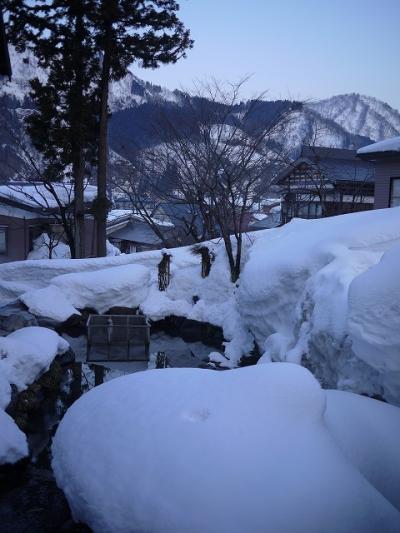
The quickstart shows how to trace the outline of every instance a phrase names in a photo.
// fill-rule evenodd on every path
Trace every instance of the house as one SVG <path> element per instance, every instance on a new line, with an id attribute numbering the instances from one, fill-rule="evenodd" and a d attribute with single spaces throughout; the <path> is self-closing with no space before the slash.
<path id="1" fill-rule="evenodd" d="M 132 253 L 149 250 L 162 249 L 165 245 L 165 241 L 159 236 L 162 235 L 166 240 L 174 229 L 173 224 L 161 220 L 153 219 L 154 225 L 153 227 L 138 214 L 134 213 L 130 210 L 116 209 L 109 212 L 107 223 L 107 237 L 111 244 L 115 246 L 123 253 Z M 160 230 L 158 234 L 157 229 Z"/>
<path id="2" fill-rule="evenodd" d="M 374 208 L 377 209 L 391 207 L 400 206 L 400 136 L 385 140 L 363 147 L 357 151 L 357 155 L 361 160 L 371 162 L 375 165 L 376 170 L 375 183 L 375 195 Z"/>
<path id="3" fill-rule="evenodd" d="M 73 188 L 72 184 L 58 183 L 53 184 L 55 195 L 51 194 L 44 184 L 31 182 L 25 183 L 15 182 L 0 186 L 0 263 L 27 259 L 29 254 L 33 250 L 35 241 L 41 234 L 46 233 L 56 236 L 59 243 L 64 241 L 64 227 L 61 220 L 61 212 L 57 200 L 65 211 L 66 218 L 72 220 L 73 208 Z M 88 185 L 85 190 L 85 200 L 88 213 L 85 217 L 86 247 L 86 253 L 88 257 L 95 254 L 95 239 L 94 220 L 89 211 L 90 204 L 97 194 L 96 187 Z"/>
<path id="4" fill-rule="evenodd" d="M 285 168 L 276 179 L 275 183 L 281 187 L 282 201 L 281 222 L 286 223 L 295 217 L 304 218 L 317 218 L 351 212 L 372 209 L 374 204 L 374 190 L 375 168 L 374 164 L 359 158 L 355 150 L 319 147 L 303 147 L 300 157 Z"/>
<path id="5" fill-rule="evenodd" d="M 12 72 L 11 67 L 7 39 L 5 31 L 3 16 L 1 9 L 0 12 L 0 77 L 8 77 L 8 79 L 11 79 Z"/>

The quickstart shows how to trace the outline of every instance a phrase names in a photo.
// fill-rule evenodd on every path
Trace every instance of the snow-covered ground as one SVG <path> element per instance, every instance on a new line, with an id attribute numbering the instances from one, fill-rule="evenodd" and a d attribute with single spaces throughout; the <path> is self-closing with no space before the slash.
<path id="1" fill-rule="evenodd" d="M 207 243 L 215 258 L 209 278 L 200 278 L 200 258 L 193 254 L 190 247 L 171 249 L 171 282 L 165 293 L 158 290 L 158 265 L 162 256 L 162 250 L 99 259 L 30 261 L 0 265 L 0 299 L 9 300 L 19 296 L 33 312 L 61 320 L 85 306 L 93 307 L 101 311 L 116 305 L 139 305 L 144 313 L 155 319 L 173 315 L 182 316 L 222 327 L 227 341 L 224 354 L 213 354 L 212 359 L 232 368 L 237 365 L 241 357 L 251 351 L 255 340 L 263 354 L 261 363 L 272 361 L 289 361 L 308 364 L 325 386 L 385 397 L 388 401 L 400 404 L 400 361 L 399 314 L 400 288 L 397 274 L 400 258 L 400 208 L 392 208 L 314 220 L 296 219 L 282 227 L 248 234 L 244 241 L 243 271 L 238 284 L 231 284 L 223 242 Z M 147 274 L 139 279 L 135 276 L 140 264 Z"/>
<path id="2" fill-rule="evenodd" d="M 213 532 L 313 533 L 396 532 L 400 529 L 399 497 L 400 463 L 397 444 L 400 440 L 400 409 L 377 401 L 338 391 L 325 393 L 308 370 L 294 364 L 275 363 L 222 372 L 194 369 L 172 369 L 141 372 L 113 380 L 92 390 L 81 398 L 70 408 L 61 422 L 53 442 L 53 467 L 57 482 L 67 496 L 75 519 L 87 523 L 94 531 Z"/>
<path id="3" fill-rule="evenodd" d="M 52 330 L 40 327 L 27 327 L 16 331 L 5 337 L 0 337 L 0 464 L 7 463 L 13 463 L 27 455 L 28 449 L 25 436 L 19 429 L 10 416 L 4 412 L 11 399 L 11 385 L 15 385 L 18 391 L 22 391 L 48 369 L 56 355 L 64 353 L 69 347 L 68 343 Z"/>

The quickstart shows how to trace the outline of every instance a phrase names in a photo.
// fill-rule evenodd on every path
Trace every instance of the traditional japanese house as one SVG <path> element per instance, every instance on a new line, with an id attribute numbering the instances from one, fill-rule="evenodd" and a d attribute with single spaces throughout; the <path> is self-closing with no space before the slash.
<path id="1" fill-rule="evenodd" d="M 375 168 L 373 163 L 359 159 L 355 150 L 319 147 L 304 147 L 298 159 L 288 165 L 278 177 L 275 183 L 281 187 L 282 199 L 281 222 L 286 223 L 295 217 L 304 218 L 318 218 L 357 211 L 372 209 L 374 205 L 374 190 Z"/>

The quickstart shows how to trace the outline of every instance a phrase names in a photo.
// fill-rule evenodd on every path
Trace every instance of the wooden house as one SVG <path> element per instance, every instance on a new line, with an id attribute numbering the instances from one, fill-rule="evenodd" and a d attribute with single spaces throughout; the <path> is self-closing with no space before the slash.
<path id="1" fill-rule="evenodd" d="M 282 171 L 276 180 L 276 184 L 281 187 L 282 201 L 281 222 L 286 223 L 295 217 L 304 218 L 318 218 L 357 211 L 372 209 L 374 204 L 374 190 L 375 168 L 373 163 L 359 159 L 355 150 L 319 147 L 304 147 L 299 157 Z"/>

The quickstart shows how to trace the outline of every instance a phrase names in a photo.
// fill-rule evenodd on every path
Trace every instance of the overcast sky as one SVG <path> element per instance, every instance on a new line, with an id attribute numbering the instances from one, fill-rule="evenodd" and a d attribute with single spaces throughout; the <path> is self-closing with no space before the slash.
<path id="1" fill-rule="evenodd" d="M 354 92 L 376 97 L 400 110 L 400 0 L 180 0 L 180 17 L 191 31 L 195 43 L 187 58 L 174 65 L 166 66 L 153 70 L 133 69 L 140 78 L 171 88 L 191 89 L 194 80 L 213 77 L 223 80 L 236 81 L 247 75 L 252 75 L 247 85 L 246 96 L 251 96 L 266 90 L 271 98 L 290 98 L 313 99 Z"/>

